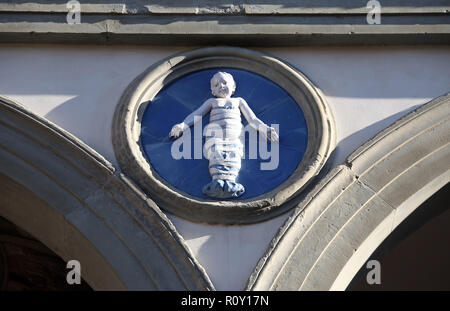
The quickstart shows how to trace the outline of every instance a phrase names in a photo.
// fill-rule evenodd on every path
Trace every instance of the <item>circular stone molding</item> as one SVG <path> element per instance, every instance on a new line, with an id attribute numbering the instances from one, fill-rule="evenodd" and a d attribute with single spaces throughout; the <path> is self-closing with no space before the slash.
<path id="1" fill-rule="evenodd" d="M 115 111 L 112 129 L 112 138 L 115 155 L 122 171 L 136 182 L 163 210 L 192 221 L 227 224 L 242 224 L 262 221 L 278 215 L 295 206 L 294 198 L 301 192 L 320 171 L 333 150 L 335 145 L 335 134 L 334 121 L 330 110 L 319 90 L 298 70 L 276 58 L 263 53 L 241 48 L 227 47 L 209 47 L 181 53 L 163 60 L 150 67 L 133 81 L 124 92 Z M 172 82 L 189 74 L 203 70 L 223 67 L 240 69 L 257 74 L 274 82 L 283 89 L 293 98 L 304 114 L 308 131 L 308 137 L 306 150 L 301 161 L 296 169 L 286 180 L 273 190 L 253 198 L 242 200 L 237 199 L 220 201 L 195 197 L 176 189 L 161 177 L 148 161 L 140 141 L 141 129 L 141 121 L 147 106 L 158 93 Z"/>

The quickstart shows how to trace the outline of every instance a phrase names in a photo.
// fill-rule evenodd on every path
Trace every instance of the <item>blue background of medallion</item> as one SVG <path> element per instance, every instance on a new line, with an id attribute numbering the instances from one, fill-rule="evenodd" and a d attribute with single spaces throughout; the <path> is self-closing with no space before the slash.
<path id="1" fill-rule="evenodd" d="M 211 179 L 208 169 L 208 160 L 204 158 L 200 159 L 193 159 L 193 127 L 191 127 L 191 159 L 174 160 L 171 155 L 171 146 L 173 141 L 167 138 L 172 126 L 183 121 L 190 113 L 196 109 L 207 99 L 213 97 L 210 90 L 210 80 L 217 71 L 225 71 L 233 75 L 237 86 L 233 97 L 241 97 L 245 99 L 258 118 L 268 125 L 273 124 L 279 124 L 279 164 L 276 170 L 260 170 L 260 163 L 271 161 L 259 159 L 249 159 L 249 138 L 246 134 L 245 158 L 242 162 L 242 166 L 237 181 L 244 185 L 246 192 L 236 200 L 248 199 L 269 192 L 281 184 L 294 172 L 301 160 L 306 149 L 308 133 L 305 119 L 302 111 L 291 96 L 283 89 L 271 81 L 257 74 L 243 70 L 231 68 L 215 68 L 192 73 L 177 80 L 164 87 L 147 106 L 141 122 L 141 143 L 148 160 L 159 175 L 175 188 L 198 198 L 208 198 L 202 193 L 202 189 Z M 204 116 L 202 123 L 203 127 L 209 123 L 209 113 Z M 241 115 L 243 125 L 247 125 L 245 118 Z"/>

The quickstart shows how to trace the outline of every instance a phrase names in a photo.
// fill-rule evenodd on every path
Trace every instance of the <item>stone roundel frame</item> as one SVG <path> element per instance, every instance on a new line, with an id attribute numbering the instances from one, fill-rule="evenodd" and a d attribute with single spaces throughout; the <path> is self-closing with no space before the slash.
<path id="1" fill-rule="evenodd" d="M 295 206 L 294 198 L 301 192 L 320 171 L 335 147 L 335 129 L 332 114 L 321 92 L 298 70 L 274 57 L 255 51 L 242 48 L 228 47 L 208 47 L 181 53 L 163 60 L 151 66 L 131 83 L 121 97 L 114 115 L 112 129 L 112 140 L 116 158 L 122 171 L 135 181 L 163 210 L 189 220 L 199 222 L 227 224 L 242 224 L 258 222 L 281 214 Z M 141 120 L 147 105 L 161 89 L 177 79 L 194 72 L 219 67 L 224 67 L 241 69 L 258 74 L 273 81 L 287 92 L 295 101 L 303 111 L 308 129 L 308 141 L 305 153 L 297 168 L 288 179 L 271 191 L 257 197 L 244 200 L 222 201 L 197 198 L 175 188 L 158 175 L 147 159 L 140 142 Z"/>

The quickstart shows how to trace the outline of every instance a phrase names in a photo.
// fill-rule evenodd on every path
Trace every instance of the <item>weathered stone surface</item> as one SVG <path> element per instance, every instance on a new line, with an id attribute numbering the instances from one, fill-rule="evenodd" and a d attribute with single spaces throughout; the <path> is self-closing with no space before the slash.
<path id="1" fill-rule="evenodd" d="M 437 132 L 429 133 L 435 127 L 444 126 L 448 119 L 448 94 L 435 99 L 425 106 L 420 107 L 413 111 L 390 126 L 365 143 L 348 157 L 347 163 L 351 163 L 352 170 L 358 175 L 363 175 L 385 157 L 398 150 L 408 150 L 406 145 L 415 143 L 414 139 L 416 139 L 425 134 L 431 134 L 432 139 L 427 142 L 423 141 L 417 145 L 418 151 L 424 149 L 427 145 L 432 144 L 440 143 L 446 136 L 434 137 Z M 397 161 L 397 164 L 402 165 L 402 163 Z M 427 148 L 433 148 L 432 145 Z"/>
<path id="2" fill-rule="evenodd" d="M 215 1 L 199 1 L 188 3 L 181 1 L 126 1 L 81 1 L 81 24 L 69 25 L 66 21 L 67 9 L 65 0 L 58 0 L 51 3 L 32 2 L 12 3 L 0 3 L 0 38 L 4 42 L 65 42 L 116 44 L 126 43 L 175 45 L 224 44 L 246 46 L 290 46 L 310 44 L 330 45 L 341 44 L 448 44 L 450 39 L 449 6 L 447 2 L 438 0 L 428 1 L 417 0 L 410 2 L 390 1 L 381 5 L 382 20 L 380 25 L 367 25 L 366 15 L 371 10 L 361 1 L 347 1 L 336 3 L 330 0 L 301 2 L 286 0 L 281 2 L 269 1 L 252 1 L 242 4 L 234 1 L 226 3 Z"/>
<path id="3" fill-rule="evenodd" d="M 275 283 L 275 279 L 282 273 L 287 274 L 287 271 L 283 272 L 286 263 L 301 241 L 304 236 L 308 234 L 309 229 L 315 222 L 326 210 L 328 206 L 334 202 L 336 198 L 340 197 L 347 187 L 355 182 L 355 176 L 346 166 L 339 166 L 326 175 L 306 196 L 291 215 L 272 242 L 267 253 L 259 262 L 254 272 L 250 277 L 248 285 L 251 289 L 258 290 L 267 290 Z M 336 187 L 328 185 L 332 181 L 341 185 Z M 283 239 L 283 248 L 277 246 Z M 310 205 L 316 206 L 314 208 L 305 208 Z M 315 254 L 311 254 L 310 259 L 313 260 Z M 276 261 L 276 256 L 284 259 Z M 294 273 L 302 274 L 302 270 Z M 258 276 L 262 273 L 264 277 Z M 320 243 L 320 239 L 315 241 Z M 296 270 L 293 266 L 292 270 Z M 314 248 L 314 245 L 310 248 Z"/>
<path id="4" fill-rule="evenodd" d="M 274 287 L 275 290 L 287 290 L 295 288 L 300 280 L 303 282 L 318 259 L 322 256 L 323 250 L 327 248 L 341 229 L 347 222 L 364 204 L 368 200 L 373 196 L 373 192 L 358 181 L 355 181 L 330 204 L 325 209 L 319 216 L 315 218 L 314 225 L 310 227 L 293 250 L 288 262 L 286 262 L 284 269 L 280 271 L 278 279 L 289 278 L 289 283 L 280 282 L 280 285 Z M 303 264 L 297 267 L 293 262 L 300 262 Z"/>
<path id="5" fill-rule="evenodd" d="M 327 290 L 331 288 L 322 288 L 323 284 L 333 284 L 344 266 L 350 258 L 365 241 L 365 240 L 387 216 L 394 212 L 394 209 L 377 197 L 375 195 L 373 198 L 366 201 L 357 211 L 350 215 L 351 217 L 345 219 L 345 224 L 339 227 L 339 230 L 333 237 L 326 247 L 322 249 L 320 256 L 309 271 L 307 276 L 304 280 L 300 290 Z"/>
<path id="6" fill-rule="evenodd" d="M 255 14 L 259 15 L 310 14 L 366 14 L 368 10 L 365 2 L 354 0 L 341 1 L 338 7 L 335 2 L 328 0 L 304 1 L 287 0 L 281 1 L 248 1 L 244 4 L 233 1 L 229 2 L 204 0 L 189 2 L 179 0 L 170 2 L 162 0 L 148 2 L 141 0 L 117 0 L 115 1 L 85 1 L 81 2 L 82 11 L 87 13 L 118 14 L 130 15 L 137 14 L 171 14 L 214 15 L 243 14 L 250 15 Z M 448 8 L 446 1 L 435 1 L 413 0 L 406 3 L 399 0 L 393 0 L 383 5 L 383 12 L 391 14 L 436 13 L 445 13 Z M 63 13 L 67 12 L 67 0 L 55 0 L 50 3 L 33 2 L 13 3 L 7 1 L 0 4 L 0 12 L 40 12 Z"/>

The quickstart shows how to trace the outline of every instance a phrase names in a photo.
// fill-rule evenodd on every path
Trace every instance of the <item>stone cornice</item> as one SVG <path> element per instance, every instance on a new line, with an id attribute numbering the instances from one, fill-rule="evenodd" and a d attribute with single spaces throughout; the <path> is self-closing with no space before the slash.
<path id="1" fill-rule="evenodd" d="M 195 5 L 187 4 L 183 1 L 171 1 L 170 5 L 162 1 L 116 1 L 81 1 L 81 24 L 68 24 L 66 19 L 68 11 L 65 0 L 56 0 L 51 3 L 16 1 L 0 1 L 0 42 L 78 43 L 183 45 L 220 44 L 248 46 L 287 46 L 310 45 L 373 44 L 450 44 L 450 6 L 444 1 L 391 1 L 381 4 L 381 25 L 367 25 L 366 17 L 369 10 L 362 1 L 340 1 L 338 8 L 334 2 L 328 0 L 316 1 L 284 1 L 280 4 L 273 1 L 249 1 L 245 4 L 216 5 L 211 1 L 197 1 Z"/>

